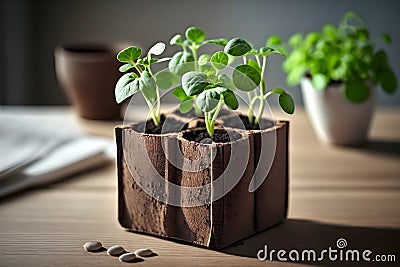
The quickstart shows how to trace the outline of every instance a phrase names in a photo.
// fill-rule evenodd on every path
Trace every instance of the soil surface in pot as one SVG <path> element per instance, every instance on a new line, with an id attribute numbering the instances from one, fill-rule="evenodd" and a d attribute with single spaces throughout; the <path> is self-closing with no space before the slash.
<path id="1" fill-rule="evenodd" d="M 245 130 L 260 130 L 260 125 L 258 124 L 251 124 L 248 119 L 247 115 L 238 114 L 239 118 L 238 120 L 237 117 L 228 118 L 224 120 L 223 125 L 228 127 L 240 129 Z M 266 129 L 274 126 L 274 122 L 270 120 L 266 119 L 262 119 L 261 122 L 261 128 Z"/>
<path id="2" fill-rule="evenodd" d="M 145 133 L 148 134 L 154 134 L 169 133 L 180 132 L 176 130 L 174 126 L 182 123 L 174 119 L 169 118 L 168 121 L 169 126 L 166 125 L 164 128 L 164 123 L 166 119 L 165 115 L 162 114 L 160 118 L 160 124 L 156 125 L 152 119 L 150 119 L 146 122 Z M 186 130 L 188 126 L 186 123 L 181 130 Z"/>
<path id="3" fill-rule="evenodd" d="M 231 131 L 229 132 L 223 129 L 215 129 L 213 137 L 211 138 L 206 130 L 205 129 L 203 130 L 194 130 L 186 132 L 183 135 L 184 138 L 190 141 L 192 141 L 205 144 L 211 144 L 212 142 L 219 143 L 226 143 L 238 140 L 243 136 L 239 133 Z"/>
<path id="4" fill-rule="evenodd" d="M 240 115 L 239 116 L 239 117 L 243 124 L 246 130 L 260 130 L 260 128 L 258 124 L 251 124 L 249 121 L 248 116 Z"/>

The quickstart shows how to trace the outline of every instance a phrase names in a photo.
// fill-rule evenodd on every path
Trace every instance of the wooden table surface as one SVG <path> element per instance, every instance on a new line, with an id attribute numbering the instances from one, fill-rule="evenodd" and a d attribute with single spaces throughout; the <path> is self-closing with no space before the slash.
<path id="1" fill-rule="evenodd" d="M 371 249 L 374 253 L 395 254 L 399 266 L 400 229 L 400 109 L 379 109 L 375 115 L 368 146 L 361 148 L 346 148 L 323 145 L 318 142 L 311 128 L 310 122 L 303 110 L 297 110 L 294 116 L 287 117 L 278 112 L 277 118 L 290 118 L 290 197 L 288 218 L 286 222 L 245 240 L 220 252 L 139 234 L 129 232 L 120 227 L 117 221 L 117 187 L 116 170 L 113 164 L 78 175 L 57 183 L 21 193 L 15 196 L 0 200 L 0 266 L 126 266 L 104 252 L 90 254 L 81 249 L 85 241 L 100 240 L 106 248 L 117 243 L 131 251 L 145 247 L 152 248 L 159 255 L 131 265 L 144 266 L 277 266 L 289 263 L 274 261 L 259 261 L 255 254 L 266 245 L 271 249 L 326 249 L 330 246 L 336 248 L 337 238 L 346 238 L 349 248 Z M 2 107 L 0 111 L 37 118 L 53 117 L 57 120 L 71 122 L 91 134 L 113 137 L 113 126 L 120 122 L 100 122 L 79 119 L 69 108 L 42 108 Z M 326 264 L 330 262 L 301 262 L 300 266 L 307 264 Z"/>

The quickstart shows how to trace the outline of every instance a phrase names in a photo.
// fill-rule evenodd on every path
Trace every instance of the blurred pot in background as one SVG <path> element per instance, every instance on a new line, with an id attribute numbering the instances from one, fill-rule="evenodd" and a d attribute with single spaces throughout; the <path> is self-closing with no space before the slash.
<path id="1" fill-rule="evenodd" d="M 102 120 L 110 120 L 120 118 L 120 110 L 121 106 L 114 101 L 114 91 L 115 85 L 120 75 L 118 68 L 120 64 L 115 57 L 123 44 L 117 44 L 91 43 L 87 44 L 76 44 L 60 46 L 55 49 L 55 64 L 57 79 L 65 91 L 69 99 L 73 104 L 81 117 L 89 119 Z"/>
<path id="2" fill-rule="evenodd" d="M 311 32 L 304 36 L 300 34 L 293 34 L 288 41 L 291 50 L 283 65 L 284 69 L 288 74 L 287 81 L 289 85 L 301 84 L 305 106 L 318 137 L 324 142 L 349 146 L 358 146 L 366 143 L 377 96 L 377 87 L 380 86 L 387 94 L 393 94 L 397 88 L 397 79 L 389 63 L 389 58 L 385 51 L 378 48 L 376 39 L 371 38 L 364 22 L 360 16 L 353 12 L 347 12 L 339 25 L 326 24 L 320 32 Z M 390 36 L 384 33 L 381 37 L 382 41 L 390 42 Z"/>

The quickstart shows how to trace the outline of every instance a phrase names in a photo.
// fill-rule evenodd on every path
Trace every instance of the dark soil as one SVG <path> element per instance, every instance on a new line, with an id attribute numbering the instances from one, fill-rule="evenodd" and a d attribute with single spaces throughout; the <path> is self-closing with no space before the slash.
<path id="1" fill-rule="evenodd" d="M 274 124 L 274 122 L 270 120 L 266 119 L 262 119 L 259 124 L 250 124 L 247 115 L 243 115 L 239 114 L 239 119 L 236 117 L 229 118 L 224 120 L 223 124 L 224 126 L 234 128 L 245 130 L 255 130 L 266 129 L 272 127 Z"/>
<path id="2" fill-rule="evenodd" d="M 184 138 L 190 141 L 198 142 L 199 143 L 210 144 L 211 142 L 220 143 L 225 143 L 238 140 L 243 136 L 239 133 L 235 132 L 230 132 L 231 137 L 229 134 L 226 130 L 222 129 L 216 129 L 212 138 L 211 138 L 208 133 L 205 129 L 203 130 L 194 130 L 186 132 L 183 135 Z M 232 135 L 232 140 L 231 138 Z"/>
<path id="3" fill-rule="evenodd" d="M 177 131 L 174 126 L 181 122 L 179 122 L 174 119 L 168 119 L 168 124 L 170 124 L 164 127 L 164 123 L 166 119 L 165 115 L 162 114 L 160 119 L 160 123 L 159 125 L 155 125 L 154 120 L 150 119 L 146 122 L 145 133 L 150 134 L 155 134 L 168 133 L 172 133 L 177 132 Z M 185 124 L 182 129 L 182 130 L 186 130 L 188 126 Z"/>
<path id="4" fill-rule="evenodd" d="M 243 124 L 247 131 L 248 130 L 260 130 L 260 128 L 258 124 L 250 124 L 249 119 L 248 121 L 248 116 L 240 115 L 239 116 L 239 117 L 243 123 Z"/>

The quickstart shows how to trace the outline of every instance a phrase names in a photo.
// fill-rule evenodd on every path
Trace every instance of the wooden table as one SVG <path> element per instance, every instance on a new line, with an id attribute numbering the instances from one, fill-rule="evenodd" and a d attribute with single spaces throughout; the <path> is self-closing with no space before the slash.
<path id="1" fill-rule="evenodd" d="M 127 232 L 117 222 L 117 199 L 116 172 L 114 164 L 103 167 L 42 188 L 28 191 L 0 201 L 0 266 L 121 266 L 125 265 L 104 252 L 91 254 L 83 251 L 82 244 L 90 240 L 99 240 L 107 247 L 118 243 L 130 251 L 149 246 L 159 255 L 131 265 L 144 266 L 277 266 L 284 263 L 276 261 L 259 261 L 255 254 L 266 245 L 271 249 L 312 249 L 321 250 L 330 246 L 336 249 L 336 240 L 343 237 L 347 240 L 349 248 L 369 248 L 375 253 L 396 254 L 398 265 L 400 260 L 400 124 L 399 109 L 380 110 L 375 114 L 369 146 L 361 148 L 347 148 L 322 145 L 317 141 L 308 119 L 303 110 L 299 110 L 291 117 L 290 156 L 290 186 L 289 217 L 286 222 L 247 239 L 236 245 L 219 252 L 144 235 Z M 78 119 L 69 108 L 31 108 L 11 107 L 0 110 L 40 118 L 52 117 L 71 122 L 92 134 L 113 136 L 113 126 L 119 122 L 100 122 Z M 277 118 L 286 117 L 278 112 Z M 329 264 L 315 262 L 311 264 Z"/>

